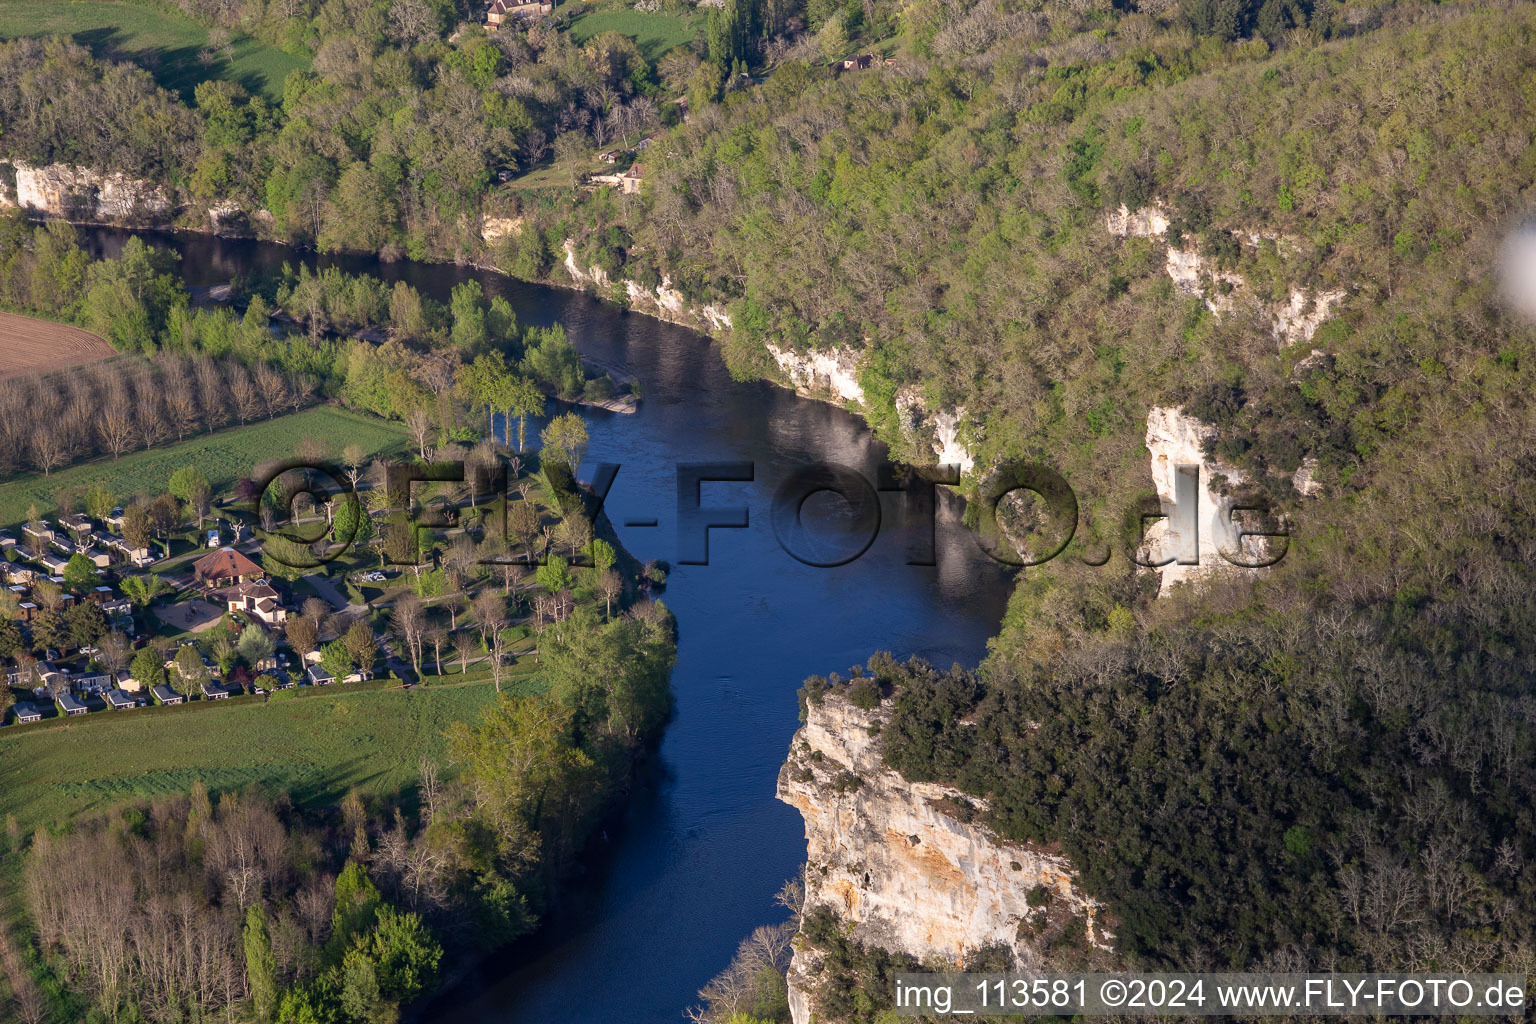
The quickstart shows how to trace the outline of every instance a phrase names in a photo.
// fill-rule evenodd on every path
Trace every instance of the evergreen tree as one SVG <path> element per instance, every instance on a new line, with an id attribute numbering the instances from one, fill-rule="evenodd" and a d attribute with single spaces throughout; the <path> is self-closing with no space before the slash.
<path id="1" fill-rule="evenodd" d="M 264 1021 L 269 1019 L 277 997 L 276 964 L 264 909 L 258 902 L 248 908 L 243 934 L 247 979 L 257 1020 Z"/>

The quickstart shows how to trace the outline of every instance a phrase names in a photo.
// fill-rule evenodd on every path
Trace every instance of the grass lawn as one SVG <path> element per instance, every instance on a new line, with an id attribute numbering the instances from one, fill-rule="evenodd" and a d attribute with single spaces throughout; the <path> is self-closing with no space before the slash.
<path id="1" fill-rule="evenodd" d="M 592 37 L 607 32 L 616 32 L 634 39 L 647 60 L 653 63 L 669 50 L 689 43 L 704 24 L 705 17 L 697 15 L 690 17 L 659 13 L 646 13 L 627 8 L 586 10 L 573 18 L 569 30 L 572 40 L 578 44 L 583 44 Z"/>
<path id="2" fill-rule="evenodd" d="M 69 0 L 0 0 L 0 39 L 67 35 L 99 56 L 130 60 L 147 68 L 161 86 L 190 100 L 195 86 L 205 80 L 222 79 L 238 82 L 253 94 L 262 94 L 272 101 L 281 100 L 284 79 L 290 71 L 308 68 L 310 62 L 243 36 L 232 42 L 229 57 L 220 56 L 206 65 L 198 57 L 208 43 L 208 30 L 190 20 L 175 14 L 119 2 L 86 3 Z"/>
<path id="3" fill-rule="evenodd" d="M 472 670 L 465 685 L 453 674 L 438 684 L 419 688 L 299 690 L 298 695 L 265 703 L 252 697 L 224 703 L 118 712 L 103 711 L 55 728 L 6 727 L 0 731 L 0 814 L 15 814 L 25 831 L 136 798 L 188 791 L 196 778 L 217 792 L 255 783 L 289 793 L 298 805 L 322 805 L 336 802 L 353 787 L 370 794 L 389 794 L 415 784 L 423 755 L 444 762 L 444 730 L 452 721 L 473 719 L 496 694 L 484 676 Z M 531 692 L 538 688 L 525 669 L 502 687 L 506 693 Z"/>
<path id="4" fill-rule="evenodd" d="M 572 187 L 574 169 L 574 179 L 578 184 L 589 174 L 613 170 L 609 166 L 587 157 L 569 162 L 554 162 L 536 168 L 505 183 L 501 187 L 508 190 L 521 191 L 547 189 L 569 191 Z"/>
<path id="5" fill-rule="evenodd" d="M 29 504 L 35 501 L 46 516 L 53 510 L 53 495 L 66 486 L 83 490 L 101 480 L 122 500 L 140 491 L 151 493 L 163 492 L 173 472 L 187 464 L 197 465 L 208 478 L 218 494 L 250 474 L 263 461 L 291 454 L 300 440 L 310 435 L 330 445 L 329 457 L 338 458 L 344 445 L 355 442 L 371 453 L 403 453 L 410 445 L 403 426 L 331 406 L 317 406 L 300 412 L 195 437 L 187 441 L 136 452 L 115 460 L 107 458 L 70 467 L 46 476 L 31 474 L 0 483 L 0 527 L 21 524 Z"/>

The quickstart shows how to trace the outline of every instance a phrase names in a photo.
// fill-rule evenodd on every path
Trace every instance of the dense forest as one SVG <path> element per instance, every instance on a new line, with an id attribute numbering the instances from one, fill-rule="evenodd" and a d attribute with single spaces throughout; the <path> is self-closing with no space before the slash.
<path id="1" fill-rule="evenodd" d="M 198 85 L 190 104 L 158 87 L 147 70 L 95 59 L 84 47 L 62 40 L 22 40 L 0 45 L 0 116 L 7 126 L 0 149 L 6 159 L 38 164 L 57 162 L 117 170 L 166 185 L 206 216 L 211 209 L 245 211 L 220 222 L 330 249 L 353 248 L 421 258 L 459 255 L 477 249 L 479 208 L 498 176 L 559 156 L 583 153 L 598 140 L 635 139 L 662 126 L 663 87 L 631 39 L 608 32 L 579 47 L 550 27 L 489 37 L 479 27 L 453 33 L 463 20 L 480 21 L 482 7 L 403 0 L 383 4 L 359 0 L 296 1 L 270 4 L 253 0 L 239 4 L 188 4 L 187 13 L 226 32 L 239 28 L 311 58 L 312 70 L 291 72 L 278 105 L 250 94 L 237 82 L 214 80 Z"/>
<path id="2" fill-rule="evenodd" d="M 983 465 L 1007 458 L 1044 461 L 1069 478 L 1083 503 L 1084 525 L 1065 558 L 1023 572 L 1001 634 L 977 674 L 875 662 L 897 708 L 885 756 L 909 778 L 950 782 L 989 801 L 988 823 L 1007 838 L 1062 846 L 1116 917 L 1117 953 L 1130 965 L 1168 969 L 1529 969 L 1536 711 L 1528 669 L 1536 610 L 1530 599 L 1531 329 L 1504 309 L 1496 290 L 1498 245 L 1530 209 L 1532 12 L 1523 6 L 1342 6 L 1325 22 L 1225 43 L 1176 12 L 1135 11 L 1097 29 L 1067 10 L 1018 12 L 1010 30 L 936 17 L 923 62 L 839 79 L 782 75 L 692 117 L 665 158 L 648 158 L 648 216 L 623 237 L 594 200 L 586 253 L 617 238 L 627 263 L 687 269 L 701 296 L 736 298 L 727 355 L 741 373 L 774 375 L 762 346 L 859 350 L 869 419 L 903 451 L 925 457 L 900 428 L 895 395 L 915 386 L 930 407 L 965 408 L 965 438 Z M 1173 404 L 1217 428 L 1207 455 L 1239 471 L 1291 514 L 1290 554 L 1266 575 L 1155 597 L 1157 579 L 1118 556 L 1102 567 L 1082 564 L 1147 493 L 1146 412 Z M 891 965 L 827 928 L 806 927 L 841 973 L 827 992 L 874 991 Z M 1272 311 L 1295 289 L 1345 295 L 1305 343 L 1277 338 Z M 1105 222 L 1120 206 L 1161 209 L 1170 222 L 1164 237 L 1115 237 Z M 1170 247 L 1198 254 L 1209 270 L 1201 295 L 1182 291 L 1164 267 Z M 1322 493 L 1304 498 L 1289 481 L 1302 460 L 1315 460 Z M 849 998 L 832 1015 L 869 1019 L 878 1007 Z"/>

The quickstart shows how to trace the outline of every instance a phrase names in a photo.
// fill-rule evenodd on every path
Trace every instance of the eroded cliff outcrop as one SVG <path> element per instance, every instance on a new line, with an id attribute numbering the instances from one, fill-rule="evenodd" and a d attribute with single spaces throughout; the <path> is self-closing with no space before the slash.
<path id="1" fill-rule="evenodd" d="M 524 221 L 523 216 L 503 217 L 488 216 L 482 218 L 480 226 L 480 234 L 483 241 L 487 243 L 492 243 L 504 237 L 515 237 L 521 234 Z"/>
<path id="2" fill-rule="evenodd" d="M 713 304 L 692 306 L 666 275 L 656 286 L 646 286 L 632 279 L 615 280 L 600 266 L 581 267 L 572 242 L 565 242 L 562 266 L 573 285 L 625 303 L 633 310 L 716 334 L 732 330 L 733 324 L 727 309 Z M 827 350 L 809 349 L 802 352 L 768 342 L 764 347 L 780 374 L 779 381 L 802 395 L 864 410 L 868 400 L 860 378 L 863 368 L 864 352 L 840 345 Z M 916 388 L 908 387 L 899 392 L 894 401 L 902 435 L 916 462 L 959 466 L 963 474 L 972 474 L 977 462 L 967 442 L 976 428 L 965 420 L 965 408 L 930 408 Z M 482 227 L 482 235 L 493 230 L 489 220 Z M 501 234 L 501 221 L 493 231 Z"/>
<path id="3" fill-rule="evenodd" d="M 223 198 L 205 205 L 188 202 L 185 196 L 161 184 L 120 173 L 67 164 L 32 165 L 22 161 L 0 164 L 0 207 L 20 208 L 29 218 L 58 219 L 80 224 L 102 224 L 139 228 L 176 228 L 244 238 L 257 232 L 258 225 L 269 230 L 273 219 L 270 212 L 258 209 L 251 212 L 233 199 Z"/>
<path id="4" fill-rule="evenodd" d="M 1152 480 L 1166 517 L 1148 527 L 1140 556 L 1147 562 L 1174 559 L 1156 569 L 1160 576 L 1160 595 L 1167 595 L 1176 584 L 1221 574 L 1259 572 L 1270 555 L 1269 541 L 1259 536 L 1245 535 L 1233 516 L 1245 478 L 1241 472 L 1206 454 L 1207 442 L 1215 436 L 1215 428 L 1175 407 L 1154 407 L 1148 414 L 1145 444 L 1150 454 Z M 1312 475 L 1316 460 L 1299 470 L 1293 484 L 1302 494 L 1316 493 Z M 1196 500 L 1195 512 L 1181 508 L 1192 492 Z"/>
<path id="5" fill-rule="evenodd" d="M 1162 240 L 1166 243 L 1165 270 L 1180 294 L 1201 298 L 1209 311 L 1221 317 L 1235 313 L 1241 305 L 1250 303 L 1259 306 L 1270 324 L 1270 330 L 1280 347 L 1311 341 L 1319 327 L 1348 295 L 1344 289 L 1311 290 L 1291 285 L 1286 301 L 1277 303 L 1261 301 L 1247 280 L 1238 274 L 1221 269 L 1201 254 L 1193 239 L 1169 237 L 1172 220 L 1167 210 L 1156 204 L 1133 211 L 1123 205 L 1105 216 L 1105 229 L 1109 235 L 1122 238 L 1142 237 Z M 1255 248 L 1267 242 L 1275 245 L 1282 255 L 1294 249 L 1294 240 L 1262 232 L 1232 232 L 1239 243 Z"/>
<path id="6" fill-rule="evenodd" d="M 14 185 L 0 197 L 7 205 L 19 207 L 29 215 L 59 218 L 79 222 L 150 224 L 162 223 L 169 218 L 174 208 L 170 198 L 161 186 L 116 172 L 99 172 L 89 168 L 62 164 L 35 166 L 19 161 L 10 165 L 14 173 Z"/>
<path id="7" fill-rule="evenodd" d="M 962 474 L 972 474 L 977 462 L 963 437 L 966 412 L 964 405 L 949 409 L 930 410 L 917 387 L 907 387 L 898 391 L 894 401 L 903 434 L 920 452 L 925 444 L 932 452 L 936 465 L 958 465 Z"/>
<path id="8" fill-rule="evenodd" d="M 778 798 L 800 810 L 806 828 L 805 908 L 829 907 L 854 941 L 904 953 L 933 966 L 956 967 L 974 950 L 1001 945 L 1011 950 L 1022 969 L 1041 962 L 1035 944 L 1045 917 L 1052 913 L 1081 919 L 1087 943 L 1106 949 L 1112 944 L 1101 905 L 1078 887 L 1072 865 L 1059 853 L 999 840 L 975 820 L 986 807 L 947 786 L 909 782 L 881 762 L 879 734 L 892 715 L 889 700 L 867 711 L 854 706 L 845 696 L 833 693 L 810 705 L 806 722 L 796 734 L 778 780 Z M 788 980 L 795 1023 L 808 1024 L 814 1004 L 821 957 L 803 935 L 797 942 Z M 961 821 L 962 807 L 974 811 Z"/>
<path id="9" fill-rule="evenodd" d="M 578 264 L 572 241 L 565 242 L 563 266 L 574 285 L 580 288 L 590 288 L 606 298 L 625 301 L 632 309 L 665 320 L 713 332 L 728 330 L 732 327 L 731 318 L 724 308 L 711 304 L 695 307 L 688 304 L 684 295 L 673 287 L 670 277 L 664 276 L 656 287 L 648 287 L 632 279 L 613 281 L 604 269 L 594 264 L 584 269 Z"/>
<path id="10" fill-rule="evenodd" d="M 835 347 L 827 351 L 809 350 L 803 354 L 768 343 L 764 347 L 797 392 L 806 396 L 862 405 L 865 399 L 864 390 L 858 379 L 861 366 L 860 354 L 844 347 Z"/>

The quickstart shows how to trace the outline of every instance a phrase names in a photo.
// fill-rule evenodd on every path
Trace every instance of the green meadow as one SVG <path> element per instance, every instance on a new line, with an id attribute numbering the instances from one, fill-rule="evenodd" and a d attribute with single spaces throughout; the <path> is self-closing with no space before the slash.
<path id="1" fill-rule="evenodd" d="M 0 40 L 58 35 L 70 37 L 100 57 L 130 60 L 147 68 L 161 86 L 190 100 L 195 85 L 213 78 L 234 81 L 273 102 L 281 100 L 284 80 L 291 71 L 308 68 L 310 62 L 244 36 L 233 39 L 228 52 L 205 64 L 199 55 L 210 43 L 207 29 L 177 14 L 119 2 L 88 3 L 71 0 L 0 0 Z"/>
<path id="2" fill-rule="evenodd" d="M 654 62 L 670 49 L 688 43 L 694 36 L 703 18 L 687 18 L 669 14 L 640 12 L 628 8 L 585 11 L 573 18 L 568 32 L 576 43 L 583 44 L 593 37 L 606 32 L 614 32 L 633 38 L 648 61 Z"/>
<path id="3" fill-rule="evenodd" d="M 35 502 L 46 516 L 54 507 L 54 495 L 62 488 L 84 489 L 100 481 L 113 490 L 121 500 L 139 492 L 163 493 L 171 474 L 186 464 L 196 465 L 208 478 L 217 493 L 228 489 L 266 460 L 291 455 L 302 438 L 315 437 L 329 447 L 328 457 L 338 459 L 344 446 L 355 441 L 372 454 L 401 454 L 409 448 L 406 433 L 400 425 L 332 406 L 317 406 L 300 412 L 196 436 L 185 441 L 125 455 L 118 459 L 104 458 L 66 468 L 45 476 L 37 474 L 16 477 L 0 484 L 0 526 L 13 526 L 24 521 L 28 506 Z"/>
<path id="4" fill-rule="evenodd" d="M 186 792 L 198 778 L 212 791 L 227 791 L 255 783 L 290 794 L 297 805 L 333 804 L 353 788 L 366 795 L 387 796 L 417 783 L 422 757 L 432 758 L 446 769 L 444 729 L 453 721 L 473 719 L 496 695 L 490 682 L 472 672 L 466 685 L 449 675 L 435 684 L 409 690 L 364 684 L 282 692 L 268 704 L 257 698 L 100 713 L 43 727 L 10 725 L 0 729 L 0 815 L 14 814 L 24 829 L 59 823 L 79 814 L 104 809 L 130 800 Z M 532 692 L 538 685 L 525 675 L 503 685 L 503 693 Z"/>

